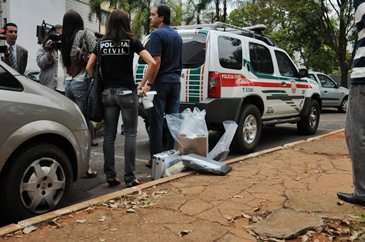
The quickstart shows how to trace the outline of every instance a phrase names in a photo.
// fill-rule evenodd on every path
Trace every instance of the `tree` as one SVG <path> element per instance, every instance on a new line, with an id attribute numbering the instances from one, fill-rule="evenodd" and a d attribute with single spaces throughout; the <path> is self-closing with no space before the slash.
<path id="1" fill-rule="evenodd" d="M 329 3 L 336 0 L 300 0 L 295 1 L 289 0 L 256 0 L 254 4 L 252 2 L 244 4 L 239 8 L 232 11 L 229 17 L 229 22 L 236 25 L 245 26 L 262 23 L 268 26 L 266 33 L 270 37 L 281 47 L 287 50 L 290 54 L 299 53 L 304 65 L 309 68 L 329 73 L 331 73 L 339 67 L 341 71 L 342 80 L 341 84 L 346 86 L 347 82 L 347 76 L 350 58 L 346 50 L 349 34 L 351 27 L 351 8 L 352 0 L 337 0 L 339 6 Z"/>
<path id="2" fill-rule="evenodd" d="M 119 8 L 124 10 L 128 12 L 130 16 L 134 16 L 132 23 L 132 30 L 139 36 L 143 28 L 145 33 L 149 33 L 150 28 L 149 25 L 149 12 L 151 1 L 149 0 L 90 0 L 89 4 L 90 8 L 89 19 L 92 14 L 96 14 L 96 16 L 99 22 L 99 32 L 100 30 L 100 25 L 102 9 L 101 6 L 102 4 L 107 3 L 110 8 Z"/>
<path id="3" fill-rule="evenodd" d="M 202 12 L 206 9 L 211 0 L 187 0 L 184 10 L 183 16 L 185 24 L 189 24 L 193 23 L 200 24 L 201 22 L 201 16 Z"/>
<path id="4" fill-rule="evenodd" d="M 102 13 L 101 4 L 105 1 L 103 0 L 91 0 L 89 1 L 90 11 L 88 16 L 89 20 L 90 20 L 93 14 L 95 14 L 99 24 L 98 29 L 99 27 L 99 32 L 101 31 L 100 29 L 101 17 Z"/>
<path id="5" fill-rule="evenodd" d="M 352 7 L 353 3 L 353 0 L 320 0 L 320 5 L 322 13 L 321 16 L 321 23 L 325 31 L 325 35 L 327 43 L 335 50 L 340 69 L 341 75 L 341 83 L 343 86 L 347 86 L 347 82 L 348 74 L 350 66 L 351 58 L 347 51 L 347 45 L 351 37 L 351 32 L 350 32 L 353 28 L 354 23 L 353 20 L 353 11 Z M 332 14 L 335 14 L 336 18 L 334 19 Z"/>

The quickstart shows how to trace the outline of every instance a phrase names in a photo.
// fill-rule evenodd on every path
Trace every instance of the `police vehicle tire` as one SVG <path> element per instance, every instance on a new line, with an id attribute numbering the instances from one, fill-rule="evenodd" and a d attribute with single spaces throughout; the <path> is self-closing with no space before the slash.
<path id="1" fill-rule="evenodd" d="M 301 120 L 297 122 L 297 128 L 299 133 L 305 135 L 309 135 L 314 134 L 317 130 L 319 124 L 321 108 L 317 100 L 313 99 L 312 98 L 311 103 L 310 112 L 305 116 L 301 118 Z"/>
<path id="2" fill-rule="evenodd" d="M 236 133 L 233 140 L 232 147 L 235 152 L 240 153 L 244 153 L 244 154 L 252 152 L 258 144 L 261 136 L 262 130 L 262 125 L 261 114 L 258 108 L 255 105 L 249 104 L 243 108 Z"/>
<path id="3" fill-rule="evenodd" d="M 59 207 L 62 203 L 70 190 L 73 178 L 73 175 L 70 161 L 64 151 L 52 144 L 40 144 L 33 146 L 28 146 L 15 156 L 10 166 L 1 181 L 1 184 L 7 184 L 0 188 L 2 194 L 7 194 L 2 196 L 1 203 L 1 209 L 7 220 L 12 221 L 17 221 L 32 216 L 44 213 Z M 37 207 L 34 206 L 38 203 Z"/>

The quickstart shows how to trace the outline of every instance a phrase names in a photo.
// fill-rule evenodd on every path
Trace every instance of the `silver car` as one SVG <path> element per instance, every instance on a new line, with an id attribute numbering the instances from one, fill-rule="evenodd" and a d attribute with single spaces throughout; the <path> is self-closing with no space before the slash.
<path id="1" fill-rule="evenodd" d="M 57 207 L 62 203 L 73 182 L 87 171 L 90 152 L 90 139 L 87 124 L 78 107 L 71 101 L 62 95 L 39 84 L 17 73 L 4 63 L 0 61 L 0 149 L 0 200 L 1 220 L 6 217 L 7 219 L 16 220 L 38 214 L 44 213 Z"/>
<path id="2" fill-rule="evenodd" d="M 322 103 L 322 107 L 333 107 L 337 108 L 340 112 L 346 112 L 348 103 L 348 99 L 349 91 L 347 88 L 339 86 L 332 78 L 327 75 L 323 73 L 317 72 L 309 72 L 308 77 L 316 81 L 320 88 L 320 92 Z"/>

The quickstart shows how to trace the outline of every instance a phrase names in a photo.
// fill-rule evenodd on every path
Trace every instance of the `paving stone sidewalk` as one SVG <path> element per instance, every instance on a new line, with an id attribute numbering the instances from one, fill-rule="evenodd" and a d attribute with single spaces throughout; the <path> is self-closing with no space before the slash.
<path id="1" fill-rule="evenodd" d="M 284 239 L 292 241 L 330 241 L 345 235 L 354 239 L 361 238 L 363 231 L 359 220 L 364 212 L 363 208 L 341 203 L 336 197 L 336 191 L 352 191 L 351 165 L 344 139 L 343 132 L 317 140 L 232 164 L 233 170 L 226 176 L 193 175 L 111 201 L 89 209 L 61 217 L 46 224 L 37 226 L 33 232 L 23 231 L 0 238 L 0 241 L 163 241 L 248 241 Z M 350 225 L 357 222 L 356 232 Z"/>

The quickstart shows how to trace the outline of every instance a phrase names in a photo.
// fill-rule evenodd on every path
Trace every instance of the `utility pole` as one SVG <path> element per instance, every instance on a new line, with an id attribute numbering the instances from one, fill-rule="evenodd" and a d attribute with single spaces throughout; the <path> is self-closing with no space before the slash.
<path id="1" fill-rule="evenodd" d="M 3 1 L 0 1 L 0 27 L 1 29 L 4 25 L 3 20 L 4 16 L 3 18 L 4 14 L 3 8 L 2 4 L 3 6 Z"/>

